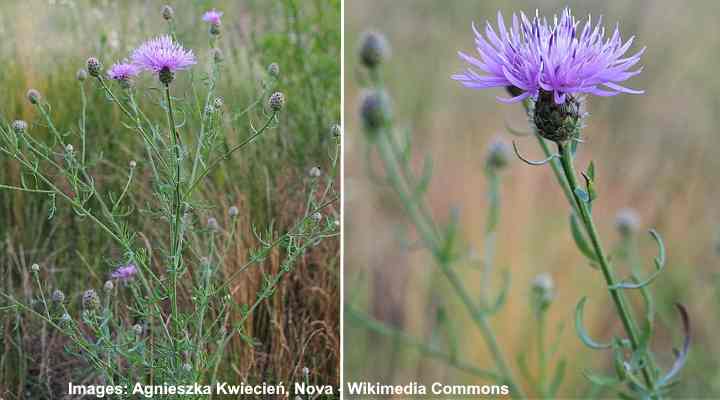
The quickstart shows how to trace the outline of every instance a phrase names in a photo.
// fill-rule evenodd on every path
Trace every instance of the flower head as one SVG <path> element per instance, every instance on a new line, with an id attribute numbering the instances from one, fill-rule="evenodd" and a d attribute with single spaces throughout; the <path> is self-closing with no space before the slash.
<path id="1" fill-rule="evenodd" d="M 617 229 L 621 235 L 626 236 L 630 235 L 634 233 L 638 230 L 640 223 L 640 218 L 638 214 L 634 209 L 628 208 L 624 208 L 619 211 L 616 216 L 615 224 Z"/>
<path id="2" fill-rule="evenodd" d="M 26 97 L 27 95 L 28 101 L 32 104 L 38 104 L 42 96 L 41 95 L 39 91 L 35 89 L 28 89 Z"/>
<path id="3" fill-rule="evenodd" d="M 28 125 L 26 121 L 22 120 L 15 120 L 11 123 L 11 127 L 16 134 L 22 134 L 26 132 L 27 130 Z"/>
<path id="4" fill-rule="evenodd" d="M 594 25 L 590 16 L 581 28 L 581 21 L 576 21 L 570 10 L 566 8 L 561 15 L 553 17 L 552 24 L 537 14 L 531 21 L 525 14 L 513 15 L 510 30 L 506 28 L 502 14 L 498 12 L 497 31 L 487 22 L 484 35 L 473 25 L 479 59 L 460 52 L 459 57 L 470 65 L 466 71 L 451 77 L 467 87 L 477 89 L 496 87 L 507 87 L 516 92 L 511 99 L 498 99 L 504 102 L 517 102 L 529 97 L 537 99 L 541 92 L 551 93 L 555 104 L 563 104 L 568 96 L 585 93 L 601 96 L 613 96 L 621 93 L 642 94 L 642 91 L 630 89 L 619 84 L 640 73 L 642 68 L 630 71 L 639 61 L 645 48 L 630 56 L 625 55 L 633 42 L 633 38 L 623 42 L 617 25 L 610 37 L 606 37 L 601 17 Z"/>
<path id="5" fill-rule="evenodd" d="M 126 265 L 118 267 L 116 270 L 111 273 L 111 278 L 123 281 L 127 281 L 133 279 L 137 272 L 137 267 L 131 263 Z"/>
<path id="6" fill-rule="evenodd" d="M 360 41 L 360 45 L 358 51 L 360 60 L 364 66 L 370 69 L 374 69 L 375 68 L 389 57 L 390 53 L 390 47 L 384 35 L 376 32 L 369 31 L 364 33 Z"/>
<path id="7" fill-rule="evenodd" d="M 202 15 L 202 20 L 211 24 L 217 26 L 221 24 L 221 18 L 223 14 L 223 12 L 218 11 L 214 9 L 211 10 L 206 12 Z"/>
<path id="8" fill-rule="evenodd" d="M 132 52 L 131 58 L 132 63 L 139 67 L 140 69 L 150 71 L 158 74 L 162 82 L 167 85 L 172 81 L 174 72 L 187 69 L 196 64 L 196 60 L 192 50 L 187 50 L 183 46 L 176 42 L 168 35 L 164 35 L 150 40 L 144 43 Z"/>
<path id="9" fill-rule="evenodd" d="M 116 63 L 111 66 L 107 73 L 109 78 L 120 82 L 125 84 L 129 84 L 129 80 L 140 73 L 140 69 L 137 65 L 127 62 L 127 59 L 122 62 Z"/>

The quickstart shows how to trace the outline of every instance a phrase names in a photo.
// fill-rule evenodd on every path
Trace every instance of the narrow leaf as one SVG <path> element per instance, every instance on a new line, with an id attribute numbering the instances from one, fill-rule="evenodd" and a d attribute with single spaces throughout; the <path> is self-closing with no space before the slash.
<path id="1" fill-rule="evenodd" d="M 650 233 L 657 243 L 659 251 L 659 255 L 654 260 L 656 268 L 655 272 L 645 280 L 637 283 L 635 282 L 622 282 L 608 287 L 611 289 L 640 289 L 652 283 L 662 272 L 666 264 L 666 256 L 665 247 L 659 234 L 654 230 L 649 230 Z"/>
<path id="2" fill-rule="evenodd" d="M 584 190 L 580 188 L 576 188 L 575 190 L 575 194 L 577 195 L 579 199 L 585 203 L 589 203 L 590 202 L 590 198 L 587 192 Z"/>
<path id="3" fill-rule="evenodd" d="M 548 389 L 548 394 L 550 398 L 555 398 L 558 390 L 564 378 L 565 371 L 566 365 L 566 361 L 563 359 L 559 361 L 559 362 L 555 370 L 555 373 L 552 381 Z"/>
<path id="4" fill-rule="evenodd" d="M 592 263 L 597 263 L 597 258 L 586 240 L 579 224 L 577 218 L 574 213 L 570 215 L 570 222 L 571 232 L 576 245 L 583 255 L 589 259 Z M 594 268 L 598 268 L 595 265 Z"/>
<path id="5" fill-rule="evenodd" d="M 584 306 L 587 300 L 587 297 L 583 297 L 579 302 L 576 307 L 575 320 L 575 325 L 577 333 L 583 343 L 590 348 L 595 349 L 607 349 L 611 348 L 611 344 L 605 343 L 600 343 L 596 342 L 590 338 L 588 334 L 583 325 Z"/>

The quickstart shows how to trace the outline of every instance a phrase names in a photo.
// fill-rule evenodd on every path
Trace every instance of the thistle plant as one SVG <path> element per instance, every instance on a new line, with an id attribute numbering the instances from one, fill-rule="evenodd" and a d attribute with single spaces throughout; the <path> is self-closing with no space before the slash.
<path id="1" fill-rule="evenodd" d="M 468 70 L 452 77 L 464 86 L 473 89 L 497 87 L 507 88 L 511 98 L 498 98 L 503 102 L 511 103 L 523 101 L 531 124 L 546 158 L 540 161 L 531 161 L 522 156 L 514 142 L 515 152 L 520 159 L 531 165 L 550 165 L 571 208 L 570 222 L 572 235 L 579 249 L 593 267 L 599 270 L 623 327 L 624 335 L 615 337 L 607 344 L 590 339 L 582 324 L 583 307 L 587 299 L 580 299 L 576 312 L 576 328 L 581 340 L 591 349 L 612 349 L 616 367 L 616 376 L 602 376 L 587 372 L 588 378 L 595 383 L 615 387 L 624 384 L 632 398 L 660 398 L 666 394 L 687 359 L 690 340 L 688 315 L 684 307 L 677 303 L 686 337 L 674 364 L 664 373 L 657 365 L 650 345 L 654 330 L 654 311 L 649 286 L 662 272 L 666 264 L 665 247 L 659 234 L 654 230 L 649 231 L 660 251 L 654 262 L 656 269 L 648 278 L 638 278 L 636 270 L 626 279 L 620 278 L 614 264 L 602 243 L 593 215 L 593 208 L 598 197 L 595 166 L 592 161 L 580 179 L 575 166 L 576 155 L 583 142 L 582 130 L 588 115 L 585 111 L 586 95 L 613 96 L 620 94 L 643 94 L 641 90 L 631 89 L 620 84 L 643 71 L 641 67 L 632 70 L 639 62 L 644 48 L 631 55 L 626 55 L 633 42 L 633 38 L 623 42 L 618 27 L 607 38 L 602 21 L 577 21 L 568 8 L 559 16 L 554 16 L 552 24 L 538 14 L 530 20 L 525 14 L 513 15 L 511 27 L 507 28 L 502 16 L 498 13 L 497 31 L 487 22 L 484 35 L 473 26 L 479 59 L 459 52 L 461 59 L 468 63 Z M 625 292 L 639 290 L 644 297 L 647 310 L 640 323 Z M 633 219 L 626 215 L 622 217 L 623 231 L 629 232 Z"/>
<path id="2" fill-rule="evenodd" d="M 212 214 L 217 205 L 207 204 L 200 191 L 220 165 L 279 127 L 286 102 L 279 77 L 262 82 L 263 90 L 239 115 L 247 118 L 247 129 L 232 138 L 225 122 L 224 109 L 236 109 L 216 95 L 223 68 L 215 47 L 209 48 L 207 59 L 198 58 L 174 33 L 174 10 L 165 6 L 161 15 L 169 24 L 169 32 L 139 45 L 129 56 L 104 71 L 101 57 L 90 57 L 77 75 L 78 93 L 83 108 L 76 127 L 56 126 L 50 101 L 32 88 L 26 96 L 40 120 L 0 122 L 0 154 L 20 167 L 19 185 L 1 184 L 0 188 L 49 198 L 51 220 L 62 203 L 82 220 L 93 224 L 114 243 L 113 253 L 106 256 L 107 280 L 101 288 L 88 288 L 72 301 L 82 306 L 82 314 L 75 314 L 69 296 L 58 289 L 50 291 L 43 281 L 44 267 L 34 263 L 29 272 L 35 284 L 30 302 L 0 291 L 10 310 L 37 317 L 69 339 L 68 351 L 89 364 L 103 383 L 114 385 L 215 382 L 229 341 L 240 339 L 250 346 L 256 344 L 248 325 L 258 308 L 273 296 L 279 284 L 309 249 L 337 235 L 336 217 L 329 208 L 337 200 L 333 179 L 338 160 L 339 142 L 333 142 L 330 152 L 332 175 L 302 183 L 301 190 L 307 193 L 302 216 L 281 232 L 272 223 L 265 227 L 251 226 L 256 246 L 246 249 L 247 259 L 238 270 L 228 271 L 221 268 L 241 238 L 237 226 L 238 206 L 231 206 L 226 212 L 232 224 L 224 227 Z M 103 150 L 87 145 L 91 129 L 87 124 L 88 90 L 99 90 L 123 118 L 121 129 L 132 134 L 139 151 L 121 167 L 125 181 L 117 188 L 102 178 Z M 236 304 L 231 288 L 248 268 L 261 268 L 270 255 L 281 257 L 278 270 L 264 272 L 261 290 L 249 304 Z M 165 228 L 166 235 L 153 242 L 133 222 L 138 214 Z M 221 12 L 213 11 L 209 23 L 219 29 Z M 218 35 L 211 29 L 211 46 L 218 45 Z M 50 139 L 42 139 L 46 129 Z M 202 64 L 206 72 L 197 72 Z M 154 117 L 160 111 L 164 118 Z M 241 315 L 233 321 L 229 316 Z"/>

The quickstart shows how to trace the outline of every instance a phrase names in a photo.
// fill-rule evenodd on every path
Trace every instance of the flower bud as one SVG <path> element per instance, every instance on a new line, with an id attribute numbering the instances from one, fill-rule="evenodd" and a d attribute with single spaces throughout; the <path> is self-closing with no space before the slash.
<path id="1" fill-rule="evenodd" d="M 67 144 L 65 148 L 66 153 L 72 153 L 74 152 L 74 148 L 72 144 Z"/>
<path id="2" fill-rule="evenodd" d="M 221 31 L 220 30 L 220 25 L 219 23 L 217 24 L 210 24 L 209 33 L 214 36 L 220 35 Z"/>
<path id="3" fill-rule="evenodd" d="M 218 222 L 214 217 L 210 217 L 209 219 L 208 217 L 207 223 L 208 229 L 210 229 L 212 231 L 218 231 L 220 228 Z"/>
<path id="4" fill-rule="evenodd" d="M 137 163 L 135 160 L 131 160 L 129 163 L 129 167 L 132 169 L 136 168 L 137 164 Z"/>
<path id="5" fill-rule="evenodd" d="M 554 298 L 554 283 L 552 277 L 549 273 L 541 273 L 534 278 L 532 282 L 532 289 L 536 310 L 540 312 L 544 311 L 551 303 Z"/>
<path id="6" fill-rule="evenodd" d="M 231 217 L 235 217 L 239 214 L 239 210 L 238 207 L 234 206 L 231 206 L 228 211 L 229 216 Z"/>
<path id="7" fill-rule="evenodd" d="M 634 234 L 638 230 L 640 223 L 640 219 L 636 211 L 630 208 L 621 209 L 617 214 L 615 222 L 616 228 L 620 234 L 624 236 L 628 236 Z"/>
<path id="8" fill-rule="evenodd" d="M 26 124 L 28 123 L 23 120 L 16 120 L 11 123 L 11 127 L 13 131 L 17 134 L 24 134 L 27 130 L 28 125 Z"/>
<path id="9" fill-rule="evenodd" d="M 362 120 L 364 128 L 370 137 L 376 137 L 380 129 L 384 127 L 391 119 L 391 108 L 389 98 L 385 92 L 381 90 L 369 90 L 364 92 L 360 109 L 360 116 Z"/>
<path id="10" fill-rule="evenodd" d="M 272 62 L 274 63 L 269 64 L 267 68 L 267 71 L 269 75 L 273 77 L 278 78 L 280 73 L 280 68 L 278 63 Z"/>
<path id="11" fill-rule="evenodd" d="M 27 93 L 27 97 L 30 103 L 33 104 L 38 104 L 41 98 L 41 95 L 39 91 L 35 89 L 29 89 Z"/>
<path id="12" fill-rule="evenodd" d="M 309 170 L 308 175 L 312 178 L 317 178 L 321 176 L 322 174 L 322 172 L 320 168 L 316 166 L 314 167 L 313 167 Z"/>
<path id="13" fill-rule="evenodd" d="M 85 81 L 87 77 L 87 71 L 84 69 L 79 69 L 76 74 L 76 79 L 81 82 Z"/>
<path id="14" fill-rule="evenodd" d="M 174 12 L 173 8 L 169 5 L 164 5 L 161 10 L 161 14 L 163 18 L 167 21 L 168 21 L 172 20 L 174 16 Z"/>
<path id="15" fill-rule="evenodd" d="M 271 110 L 276 112 L 282 109 L 284 105 L 285 101 L 285 97 L 283 93 L 281 92 L 275 92 L 269 97 L 268 102 L 268 104 Z"/>
<path id="16" fill-rule="evenodd" d="M 84 292 L 82 298 L 82 305 L 84 309 L 92 311 L 97 310 L 100 306 L 100 302 L 99 298 L 97 294 L 94 289 L 89 289 Z"/>
<path id="17" fill-rule="evenodd" d="M 556 104 L 553 94 L 550 92 L 541 91 L 537 100 L 535 101 L 531 114 L 533 121 L 538 133 L 544 138 L 556 142 L 562 143 L 574 138 L 578 138 L 583 121 L 584 115 L 584 98 L 567 95 L 564 104 Z"/>
<path id="18" fill-rule="evenodd" d="M 97 77 L 95 78 L 100 77 L 102 71 L 102 65 L 100 61 L 96 58 L 95 57 L 92 57 L 88 58 L 86 63 L 87 71 L 90 76 Z"/>
<path id="19" fill-rule="evenodd" d="M 114 285 L 112 281 L 111 280 L 107 280 L 109 281 L 106 281 L 103 287 L 104 291 L 109 292 L 110 292 L 114 289 Z"/>
<path id="20" fill-rule="evenodd" d="M 57 289 L 56 289 L 52 292 L 51 299 L 52 301 L 57 303 L 61 303 L 65 300 L 65 296 L 63 292 L 61 290 Z"/>
<path id="21" fill-rule="evenodd" d="M 40 268 L 40 266 L 36 263 L 35 263 L 31 265 L 31 268 L 32 272 L 37 272 L 35 273 L 39 272 Z"/>
<path id="22" fill-rule="evenodd" d="M 375 68 L 389 57 L 390 53 L 390 48 L 384 35 L 376 32 L 365 32 L 361 38 L 359 50 L 359 56 L 361 63 L 369 69 L 373 69 Z"/>
<path id="23" fill-rule="evenodd" d="M 315 212 L 311 217 L 314 222 L 316 223 L 320 223 L 322 220 L 322 214 L 319 212 Z"/>
<path id="24" fill-rule="evenodd" d="M 486 158 L 486 163 L 487 167 L 492 169 L 499 170 L 503 168 L 508 164 L 510 157 L 510 152 L 507 144 L 499 139 L 494 141 L 488 146 Z"/>
<path id="25" fill-rule="evenodd" d="M 341 137 L 342 133 L 342 129 L 340 125 L 338 124 L 333 124 L 330 129 L 331 136 L 335 138 L 337 138 Z"/>
<path id="26" fill-rule="evenodd" d="M 143 331 L 143 329 L 142 325 L 138 324 L 134 324 L 136 325 L 133 325 L 133 332 L 138 336 L 142 335 Z"/>
<path id="27" fill-rule="evenodd" d="M 193 371 L 192 370 L 192 365 L 188 363 L 184 363 L 182 367 L 184 371 L 189 372 Z"/>

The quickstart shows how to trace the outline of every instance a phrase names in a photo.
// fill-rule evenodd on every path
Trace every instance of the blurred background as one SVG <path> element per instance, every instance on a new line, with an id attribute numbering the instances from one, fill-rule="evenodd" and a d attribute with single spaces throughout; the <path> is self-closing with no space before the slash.
<path id="1" fill-rule="evenodd" d="M 699 1 L 688 4 L 672 1 L 522 1 L 346 0 L 345 106 L 345 300 L 373 317 L 443 348 L 449 345 L 437 333 L 438 309 L 451 316 L 457 347 L 462 358 L 481 368 L 492 368 L 485 344 L 462 306 L 448 289 L 427 252 L 403 245 L 407 223 L 393 193 L 368 179 L 365 139 L 358 118 L 361 71 L 355 46 L 364 30 L 376 30 L 387 35 L 393 55 L 381 70 L 393 103 L 393 112 L 398 129 L 411 129 L 418 170 L 425 153 L 433 156 L 434 173 L 428 197 L 433 213 L 441 223 L 448 223 L 451 208 L 459 211 L 462 232 L 481 258 L 487 203 L 487 182 L 483 171 L 486 147 L 493 138 L 516 139 L 527 158 L 544 159 L 534 138 L 515 138 L 505 126 L 528 131 L 527 119 L 520 105 L 504 105 L 494 100 L 503 90 L 472 91 L 449 79 L 466 67 L 457 57 L 458 50 L 475 55 L 471 22 L 496 24 L 496 12 L 501 9 L 507 22 L 514 11 L 550 16 L 569 5 L 577 17 L 603 15 L 608 29 L 618 22 L 624 38 L 637 35 L 630 54 L 647 45 L 642 61 L 644 72 L 629 81 L 629 86 L 646 90 L 646 95 L 589 99 L 585 144 L 580 146 L 578 165 L 583 168 L 594 159 L 599 197 L 593 210 L 604 244 L 611 249 L 621 239 L 615 228 L 616 213 L 627 206 L 636 210 L 641 218 L 638 236 L 646 274 L 651 272 L 656 246 L 646 231 L 653 227 L 663 235 L 668 251 L 668 267 L 652 287 L 659 313 L 653 346 L 659 363 L 666 368 L 673 362 L 671 348 L 682 343 L 682 331 L 674 302 L 685 304 L 690 312 L 693 334 L 689 361 L 673 394 L 679 398 L 720 398 L 720 349 L 713 333 L 720 329 L 720 276 L 717 269 L 720 258 L 720 159 L 719 154 L 720 86 L 716 71 L 720 61 L 720 2 Z M 506 354 L 513 358 L 513 370 L 518 371 L 517 354 L 527 353 L 537 329 L 531 309 L 531 282 L 539 273 L 550 273 L 555 283 L 555 298 L 549 310 L 547 341 L 559 340 L 559 353 L 550 362 L 568 359 L 566 378 L 559 391 L 563 398 L 581 398 L 593 389 L 582 373 L 586 370 L 612 372 L 611 354 L 584 348 L 573 328 L 574 308 L 581 297 L 589 296 L 585 320 L 592 337 L 607 340 L 622 330 L 599 272 L 589 268 L 572 241 L 568 225 L 569 208 L 549 167 L 531 167 L 514 158 L 501 177 L 501 213 L 497 243 L 496 266 L 511 271 L 512 283 L 504 310 L 490 318 Z M 348 318 L 344 330 L 346 379 L 404 383 L 412 382 L 479 383 L 478 379 L 421 356 L 417 352 L 367 330 L 365 325 Z M 469 289 L 479 296 L 483 284 L 475 269 L 457 265 Z M 495 294 L 502 281 L 499 271 L 489 284 Z M 529 370 L 537 370 L 536 359 L 529 357 Z"/>
<path id="2" fill-rule="evenodd" d="M 279 127 L 224 163 L 203 187 L 198 218 L 202 221 L 215 216 L 224 230 L 234 223 L 242 239 L 233 248 L 222 269 L 230 273 L 246 262 L 249 249 L 258 246 L 253 226 L 264 232 L 271 223 L 277 232 L 285 232 L 305 212 L 307 171 L 316 165 L 327 172 L 336 143 L 329 130 L 340 118 L 340 0 L 241 0 L 112 1 L 108 0 L 10 0 L 0 2 L 0 85 L 0 120 L 4 125 L 15 119 L 27 119 L 35 136 L 47 135 L 47 129 L 25 97 L 28 88 L 37 88 L 50 104 L 55 124 L 63 131 L 76 129 L 80 114 L 80 95 L 76 74 L 89 56 L 97 56 L 107 68 L 144 40 L 168 32 L 159 10 L 166 3 L 173 7 L 178 38 L 187 47 L 193 49 L 200 62 L 191 72 L 179 74 L 175 94 L 184 101 L 192 96 L 189 77 L 194 73 L 196 83 L 202 81 L 210 55 L 207 24 L 200 20 L 203 12 L 215 8 L 224 12 L 220 45 L 224 58 L 218 91 L 224 100 L 224 130 L 231 145 L 248 136 L 248 119 L 237 115 L 260 95 L 268 63 L 277 62 L 280 67 L 280 88 L 288 98 Z M 309 368 L 310 382 L 339 385 L 339 285 L 338 240 L 329 239 L 306 255 L 274 294 L 249 321 L 247 327 L 255 346 L 234 336 L 218 379 L 230 382 L 253 381 L 300 381 L 303 368 Z M 31 263 L 43 265 L 41 278 L 49 287 L 64 290 L 73 313 L 79 306 L 79 295 L 88 288 L 100 289 L 120 252 L 93 226 L 59 201 L 54 217 L 48 219 L 51 205 L 46 197 L 0 190 L 0 290 L 30 301 L 32 283 L 28 273 Z M 43 399 L 66 392 L 67 382 L 93 382 L 92 370 L 62 350 L 67 341 L 32 319 L 20 319 L 0 309 L 0 399 Z M 152 200 L 142 185 L 149 185 L 151 172 L 142 168 L 141 141 L 122 125 L 120 111 L 107 100 L 90 78 L 85 84 L 89 99 L 88 119 L 89 147 L 103 152 L 103 158 L 93 171 L 102 190 L 119 192 L 125 181 L 128 161 L 137 157 L 139 177 L 131 197 L 139 209 Z M 236 302 L 243 305 L 254 299 L 263 285 L 263 271 L 278 271 L 285 256 L 276 249 L 261 266 L 248 269 L 232 286 Z M 151 243 L 159 244 L 166 236 L 166 227 L 138 211 L 128 221 Z M 0 156 L 0 182 L 19 185 L 18 166 Z M 165 120 L 152 94 L 145 99 L 146 112 Z M 227 209 L 234 204 L 241 210 L 237 219 L 229 219 Z M 327 208 L 327 218 L 339 218 L 338 208 Z M 191 119 L 183 129 L 190 131 L 198 127 Z"/>

